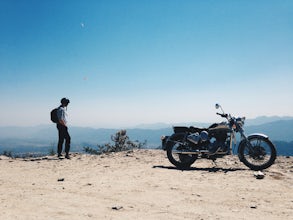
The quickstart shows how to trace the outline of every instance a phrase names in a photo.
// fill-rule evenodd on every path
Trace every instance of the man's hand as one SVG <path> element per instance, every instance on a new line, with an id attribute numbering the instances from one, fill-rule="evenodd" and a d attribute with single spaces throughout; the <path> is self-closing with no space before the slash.
<path id="1" fill-rule="evenodd" d="M 59 123 L 64 126 L 67 127 L 64 121 L 63 120 L 59 120 Z"/>

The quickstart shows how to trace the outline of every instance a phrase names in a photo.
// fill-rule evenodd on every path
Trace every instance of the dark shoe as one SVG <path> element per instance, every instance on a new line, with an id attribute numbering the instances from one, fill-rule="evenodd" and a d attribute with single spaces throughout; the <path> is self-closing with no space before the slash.
<path id="1" fill-rule="evenodd" d="M 59 159 L 61 156 L 62 158 L 62 154 L 58 154 Z"/>
<path id="2" fill-rule="evenodd" d="M 67 159 L 71 159 L 70 158 L 69 154 L 66 154 L 65 158 Z"/>

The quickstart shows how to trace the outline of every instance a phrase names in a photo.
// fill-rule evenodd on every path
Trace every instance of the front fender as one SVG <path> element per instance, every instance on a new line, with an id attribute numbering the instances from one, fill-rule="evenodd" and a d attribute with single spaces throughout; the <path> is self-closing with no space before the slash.
<path id="1" fill-rule="evenodd" d="M 264 139 L 268 139 L 270 138 L 266 135 L 261 133 L 255 133 L 251 134 L 247 136 L 247 140 L 249 140 L 253 138 L 260 137 Z M 242 139 L 238 146 L 238 154 L 239 152 L 240 146 L 245 143 L 246 139 Z"/>
<path id="2" fill-rule="evenodd" d="M 265 138 L 266 139 L 270 138 L 266 135 L 261 133 L 255 133 L 251 134 L 247 137 L 248 139 L 254 137 L 260 137 L 258 136 Z"/>

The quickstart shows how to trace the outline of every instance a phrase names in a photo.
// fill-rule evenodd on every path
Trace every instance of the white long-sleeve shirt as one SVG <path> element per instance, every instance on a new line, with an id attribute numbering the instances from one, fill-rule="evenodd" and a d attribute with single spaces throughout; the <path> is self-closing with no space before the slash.
<path id="1" fill-rule="evenodd" d="M 62 120 L 67 127 L 67 125 L 68 119 L 67 121 L 68 116 L 66 110 L 66 108 L 61 106 L 58 108 L 57 114 L 59 121 Z"/>

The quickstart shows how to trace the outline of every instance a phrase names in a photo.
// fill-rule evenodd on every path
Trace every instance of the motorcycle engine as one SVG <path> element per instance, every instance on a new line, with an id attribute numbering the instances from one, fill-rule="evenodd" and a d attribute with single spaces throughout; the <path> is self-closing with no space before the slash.
<path id="1" fill-rule="evenodd" d="M 224 123 L 217 124 L 215 123 L 209 127 L 209 132 L 211 140 L 212 139 L 216 139 L 217 142 L 224 143 L 226 140 L 228 136 L 227 134 L 230 132 L 230 128 Z"/>
<path id="2" fill-rule="evenodd" d="M 199 134 L 198 132 L 190 134 L 187 138 L 189 141 L 195 144 L 196 144 L 208 141 L 209 140 L 209 136 L 207 131 L 201 131 Z"/>
<path id="3" fill-rule="evenodd" d="M 226 149 L 228 149 L 229 144 L 226 144 L 227 136 L 228 138 L 227 129 L 220 128 L 220 129 L 217 128 L 212 131 L 212 133 L 210 130 L 210 137 L 211 135 L 210 142 L 210 146 L 214 147 L 212 148 L 219 147 L 219 145 L 222 149 L 226 151 Z"/>

